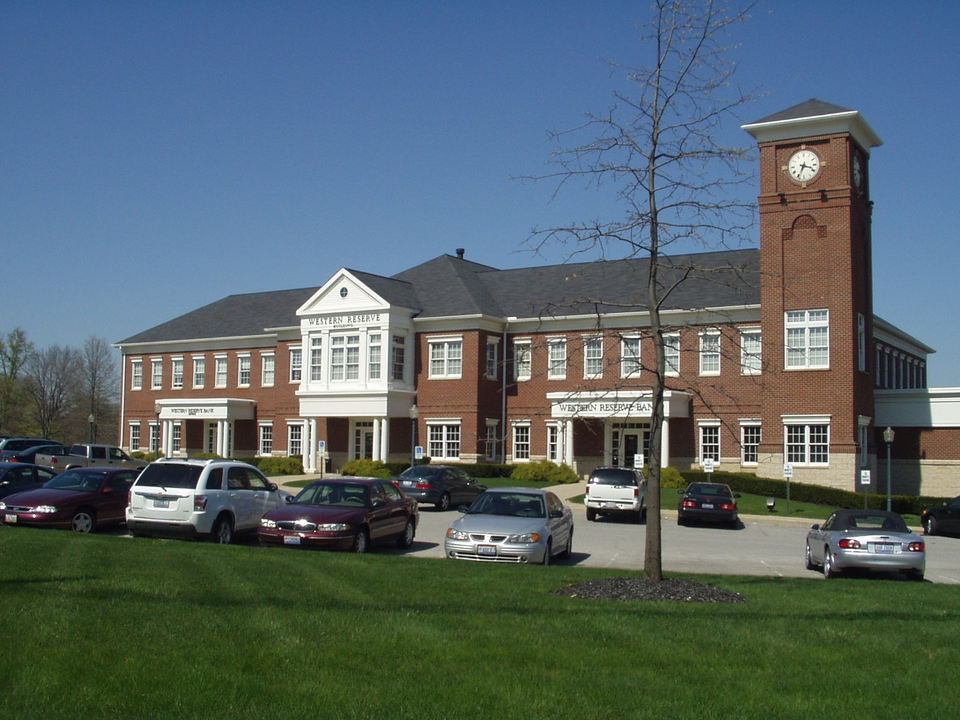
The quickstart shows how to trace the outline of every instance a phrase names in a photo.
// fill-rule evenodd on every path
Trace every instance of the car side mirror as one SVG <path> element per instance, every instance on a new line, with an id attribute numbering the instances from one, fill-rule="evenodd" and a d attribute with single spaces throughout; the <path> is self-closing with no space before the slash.
<path id="1" fill-rule="evenodd" d="M 278 486 L 277 483 L 271 482 L 269 482 L 267 487 L 269 491 L 274 491 L 278 490 Z"/>
<path id="2" fill-rule="evenodd" d="M 549 514 L 550 519 L 551 518 L 562 518 L 563 514 L 561 510 L 552 510 Z"/>
<path id="3" fill-rule="evenodd" d="M 820 525 L 818 524 L 814 524 L 811 529 L 814 530 L 818 530 L 820 529 Z"/>

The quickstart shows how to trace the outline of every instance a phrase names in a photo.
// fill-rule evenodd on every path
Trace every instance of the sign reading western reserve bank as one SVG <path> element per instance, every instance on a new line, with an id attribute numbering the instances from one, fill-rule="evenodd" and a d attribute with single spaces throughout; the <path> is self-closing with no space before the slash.
<path id="1" fill-rule="evenodd" d="M 305 318 L 304 322 L 307 326 L 326 327 L 359 327 L 379 323 L 381 318 L 381 313 L 359 313 L 353 314 L 329 315 Z"/>
<path id="2" fill-rule="evenodd" d="M 607 400 L 555 402 L 552 407 L 552 417 L 589 417 L 598 418 L 621 417 L 649 417 L 652 413 L 652 401 L 646 400 L 614 400 Z"/>

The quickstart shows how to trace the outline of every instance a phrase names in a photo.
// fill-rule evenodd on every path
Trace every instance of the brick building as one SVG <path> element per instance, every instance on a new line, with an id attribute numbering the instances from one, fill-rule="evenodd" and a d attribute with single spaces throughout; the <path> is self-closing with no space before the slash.
<path id="1" fill-rule="evenodd" d="M 225 455 L 302 455 L 308 471 L 319 468 L 321 447 L 334 469 L 353 457 L 404 460 L 416 443 L 434 460 L 522 462 L 544 458 L 566 463 L 583 475 L 599 464 L 629 464 L 649 450 L 653 348 L 644 298 L 644 258 L 504 270 L 472 262 L 459 250 L 386 277 L 342 268 L 319 287 L 230 296 L 117 343 L 123 355 L 122 444 L 167 454 L 209 452 Z M 921 459 L 927 445 L 938 455 L 960 456 L 954 432 L 911 420 L 907 406 L 886 396 L 912 392 L 913 406 L 925 403 L 927 346 L 872 314 L 870 152 L 881 141 L 858 112 L 812 100 L 743 127 L 757 139 L 760 151 L 760 248 L 669 257 L 664 272 L 687 276 L 662 311 L 669 374 L 662 447 L 664 462 L 684 469 L 712 459 L 718 467 L 780 477 L 786 462 L 796 480 L 854 489 L 870 468 L 875 489 L 882 428 L 893 423 Z M 937 493 L 947 474 L 918 467 L 903 473 L 903 491 Z M 898 462 L 911 460 L 898 442 Z"/>

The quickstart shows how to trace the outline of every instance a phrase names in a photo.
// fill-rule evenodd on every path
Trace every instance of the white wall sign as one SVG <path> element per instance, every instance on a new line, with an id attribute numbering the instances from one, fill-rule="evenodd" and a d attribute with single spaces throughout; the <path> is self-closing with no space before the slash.
<path id="1" fill-rule="evenodd" d="M 381 319 L 381 313 L 359 313 L 353 314 L 329 315 L 305 318 L 304 322 L 307 326 L 324 327 L 357 327 L 380 323 Z"/>

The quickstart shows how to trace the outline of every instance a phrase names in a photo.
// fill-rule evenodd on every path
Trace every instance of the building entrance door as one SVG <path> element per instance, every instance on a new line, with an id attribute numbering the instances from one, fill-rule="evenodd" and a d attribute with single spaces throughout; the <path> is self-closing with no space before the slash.
<path id="1" fill-rule="evenodd" d="M 354 441 L 354 451 L 353 455 L 355 459 L 373 459 L 373 421 L 356 422 L 355 426 Z"/>
<path id="2" fill-rule="evenodd" d="M 614 466 L 633 467 L 634 459 L 637 454 L 642 454 L 644 463 L 648 462 L 649 452 L 650 433 L 648 425 L 636 423 L 615 423 L 612 429 L 611 440 L 612 444 L 611 451 L 611 461 Z"/>

